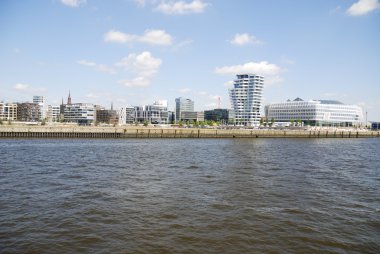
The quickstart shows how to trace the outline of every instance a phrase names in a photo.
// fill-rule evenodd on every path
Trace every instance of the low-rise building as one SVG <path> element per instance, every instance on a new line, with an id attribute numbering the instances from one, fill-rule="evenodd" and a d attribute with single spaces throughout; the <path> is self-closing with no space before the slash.
<path id="1" fill-rule="evenodd" d="M 318 100 L 304 101 L 299 98 L 292 101 L 289 100 L 282 103 L 274 103 L 266 106 L 265 109 L 266 117 L 270 122 L 272 118 L 277 122 L 283 122 L 302 121 L 304 125 L 317 126 L 339 126 L 346 127 L 359 125 L 363 123 L 363 113 L 361 107 L 354 105 L 347 105 L 335 100 Z"/>
<path id="2" fill-rule="evenodd" d="M 204 119 L 207 120 L 211 120 L 216 122 L 220 122 L 224 124 L 230 123 L 234 123 L 235 119 L 235 115 L 234 110 L 230 109 L 214 109 L 212 110 L 205 110 L 204 113 Z"/>
<path id="3" fill-rule="evenodd" d="M 60 117 L 60 106 L 58 105 L 48 105 L 48 112 L 47 117 L 49 122 L 54 122 L 59 121 Z"/>
<path id="4" fill-rule="evenodd" d="M 374 130 L 380 130 L 380 122 L 371 122 L 371 129 Z"/>
<path id="5" fill-rule="evenodd" d="M 96 110 L 96 122 L 101 123 L 114 124 L 118 124 L 119 120 L 118 112 L 115 110 L 111 109 L 111 110 L 102 109 L 100 110 Z"/>
<path id="6" fill-rule="evenodd" d="M 94 123 L 96 119 L 96 113 L 94 105 L 90 103 L 74 103 L 72 104 L 68 104 L 64 105 L 63 110 L 64 122 L 71 122 L 80 124 L 87 125 Z"/>
<path id="7" fill-rule="evenodd" d="M 135 121 L 139 122 L 141 123 L 146 122 L 154 124 L 166 124 L 169 122 L 168 119 L 168 112 L 167 103 L 166 99 L 161 101 L 157 101 L 153 103 L 153 105 L 136 106 L 134 107 Z"/>
<path id="8" fill-rule="evenodd" d="M 205 120 L 204 113 L 205 112 L 188 111 L 183 111 L 182 110 L 180 119 L 183 121 L 187 122 L 188 121 L 192 121 L 196 122 L 203 121 Z"/>
<path id="9" fill-rule="evenodd" d="M 124 106 L 126 107 L 122 107 L 119 111 L 119 122 L 118 120 L 119 125 L 130 124 L 134 123 L 135 121 L 135 117 L 134 119 L 135 114 L 134 111 L 134 107 L 128 106 Z"/>
<path id="10" fill-rule="evenodd" d="M 17 103 L 8 103 L 0 102 L 0 120 L 13 121 L 17 120 Z"/>
<path id="11" fill-rule="evenodd" d="M 25 103 L 18 103 L 17 106 L 17 119 L 18 121 L 27 122 L 38 122 L 40 119 L 40 107 L 38 103 L 31 103 L 27 102 Z"/>

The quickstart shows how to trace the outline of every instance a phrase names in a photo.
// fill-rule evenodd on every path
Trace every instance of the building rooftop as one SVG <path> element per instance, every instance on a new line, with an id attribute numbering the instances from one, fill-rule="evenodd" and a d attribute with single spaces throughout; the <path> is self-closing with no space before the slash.
<path id="1" fill-rule="evenodd" d="M 338 104 L 342 105 L 345 104 L 341 102 L 336 100 L 315 100 L 313 101 L 318 101 L 322 104 Z"/>

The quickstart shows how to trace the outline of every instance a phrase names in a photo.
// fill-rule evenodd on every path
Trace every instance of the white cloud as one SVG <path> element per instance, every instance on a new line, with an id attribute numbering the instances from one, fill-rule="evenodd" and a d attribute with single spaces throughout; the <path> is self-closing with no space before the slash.
<path id="1" fill-rule="evenodd" d="M 80 60 L 76 63 L 86 66 L 91 67 L 98 71 L 111 74 L 115 74 L 117 72 L 114 69 L 110 68 L 103 64 L 98 64 L 94 62 L 92 62 L 85 60 Z"/>
<path id="2" fill-rule="evenodd" d="M 90 93 L 84 96 L 87 98 L 99 98 L 99 95 L 92 93 Z"/>
<path id="3" fill-rule="evenodd" d="M 183 93 L 188 93 L 192 91 L 190 88 L 181 88 L 183 89 L 179 89 L 178 92 Z"/>
<path id="4" fill-rule="evenodd" d="M 18 83 L 14 85 L 14 89 L 16 90 L 23 91 L 27 90 L 30 86 L 31 85 L 26 84 Z"/>
<path id="5" fill-rule="evenodd" d="M 140 54 L 130 54 L 115 64 L 118 67 L 124 68 L 125 70 L 130 71 L 137 73 L 137 77 L 131 80 L 122 80 L 118 82 L 128 87 L 140 87 L 149 86 L 151 77 L 157 72 L 162 63 L 161 59 L 153 57 L 149 51 L 145 51 Z"/>
<path id="6" fill-rule="evenodd" d="M 193 0 L 192 2 L 178 1 L 163 1 L 154 9 L 165 14 L 174 15 L 180 15 L 194 13 L 202 13 L 209 4 L 204 2 L 201 0 Z"/>
<path id="7" fill-rule="evenodd" d="M 380 9 L 380 4 L 378 0 L 359 0 L 359 1 L 355 3 L 347 10 L 347 14 L 351 15 L 352 16 L 359 16 L 364 15 L 368 13 L 377 9 Z"/>
<path id="8" fill-rule="evenodd" d="M 229 81 L 225 83 L 224 82 L 224 87 L 229 88 L 233 88 L 234 81 L 233 83 L 233 81 Z"/>
<path id="9" fill-rule="evenodd" d="M 146 0 L 133 0 L 133 2 L 134 2 L 140 7 L 144 7 L 146 4 Z"/>
<path id="10" fill-rule="evenodd" d="M 256 63 L 257 62 L 249 62 L 242 65 L 238 65 L 219 67 L 216 68 L 215 71 L 218 74 L 230 74 L 235 75 L 241 73 L 251 73 L 266 76 L 272 76 L 280 73 L 281 69 L 277 65 L 268 63 L 269 62 L 264 61 Z"/>
<path id="11" fill-rule="evenodd" d="M 280 83 L 284 81 L 284 79 L 282 77 L 278 76 L 268 76 L 265 80 L 265 84 L 267 85 L 271 85 L 276 83 Z"/>
<path id="12" fill-rule="evenodd" d="M 152 29 L 148 29 L 146 30 L 145 30 L 143 35 L 126 34 L 122 32 L 115 30 L 111 30 L 104 35 L 104 40 L 107 42 L 127 43 L 140 42 L 145 43 L 153 45 L 172 45 L 173 41 L 173 39 L 171 35 L 167 33 L 163 30 Z"/>
<path id="13" fill-rule="evenodd" d="M 241 46 L 249 44 L 261 44 L 263 43 L 254 36 L 247 33 L 239 34 L 235 34 L 234 38 L 229 42 L 234 45 Z"/>
<path id="14" fill-rule="evenodd" d="M 187 40 L 183 40 L 185 41 L 180 42 L 173 47 L 171 48 L 175 51 L 181 49 L 190 45 L 194 42 L 193 40 L 189 39 Z"/>
<path id="15" fill-rule="evenodd" d="M 62 4 L 63 4 L 70 7 L 78 7 L 78 6 L 86 4 L 86 0 L 60 0 Z"/>
<path id="16" fill-rule="evenodd" d="M 119 83 L 127 87 L 145 87 L 149 85 L 150 85 L 150 80 L 145 77 L 137 77 L 132 80 L 120 80 Z"/>
<path id="17" fill-rule="evenodd" d="M 13 86 L 14 89 L 20 92 L 32 93 L 37 92 L 46 92 L 47 90 L 48 89 L 41 87 L 35 88 L 31 87 L 29 84 L 19 83 L 18 83 Z"/>

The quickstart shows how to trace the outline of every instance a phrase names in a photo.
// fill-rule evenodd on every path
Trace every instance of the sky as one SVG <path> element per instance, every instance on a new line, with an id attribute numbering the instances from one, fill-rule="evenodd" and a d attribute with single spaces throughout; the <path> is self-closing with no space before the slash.
<path id="1" fill-rule="evenodd" d="M 299 97 L 305 100 L 318 99 L 335 99 L 347 104 L 359 104 L 368 115 L 368 120 L 380 122 L 380 0 L 323 0 L 315 1 L 293 0 L 123 0 L 104 1 L 92 0 L 1 0 L 0 5 L 0 101 L 9 102 L 31 101 L 33 95 L 45 95 L 50 105 L 59 105 L 63 97 L 65 101 L 70 90 L 73 102 L 87 102 L 109 107 L 113 103 L 115 107 L 153 104 L 156 100 L 168 100 L 169 109 L 173 110 L 175 97 L 185 97 L 195 100 L 195 110 L 201 110 L 217 108 L 219 99 L 222 108 L 230 108 L 228 90 L 237 73 L 253 73 L 265 76 L 263 104 L 280 102 Z"/>

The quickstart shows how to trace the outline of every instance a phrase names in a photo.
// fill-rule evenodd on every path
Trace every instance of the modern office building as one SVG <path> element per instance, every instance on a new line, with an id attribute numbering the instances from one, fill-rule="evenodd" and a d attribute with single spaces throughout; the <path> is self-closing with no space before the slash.
<path id="1" fill-rule="evenodd" d="M 234 80 L 234 87 L 229 90 L 231 104 L 235 114 L 235 122 L 237 125 L 252 126 L 258 126 L 260 122 L 260 112 L 262 100 L 262 95 L 264 83 L 264 77 L 258 75 L 252 74 L 238 74 L 236 80 Z"/>
<path id="2" fill-rule="evenodd" d="M 233 123 L 235 122 L 235 114 L 233 110 L 229 109 L 215 109 L 211 110 L 208 110 L 204 111 L 204 119 L 207 120 L 211 120 L 216 122 L 220 122 L 224 124 Z"/>
<path id="3" fill-rule="evenodd" d="M 186 98 L 180 97 L 175 99 L 176 107 L 175 105 L 176 115 L 176 121 L 183 120 L 182 118 L 181 120 L 181 113 L 184 112 L 194 112 L 194 101 L 191 101 L 193 100 Z"/>
<path id="4" fill-rule="evenodd" d="M 118 124 L 119 120 L 118 112 L 116 110 L 110 109 L 111 110 L 103 109 L 99 109 L 101 110 L 96 110 L 96 122 L 101 123 L 114 124 Z"/>
<path id="5" fill-rule="evenodd" d="M 371 129 L 374 130 L 380 130 L 380 122 L 371 122 Z"/>
<path id="6" fill-rule="evenodd" d="M 335 100 L 315 100 L 305 101 L 297 97 L 294 101 L 289 100 L 282 103 L 274 103 L 266 106 L 265 109 L 266 116 L 269 121 L 274 118 L 276 122 L 288 122 L 301 120 L 305 125 L 316 126 L 339 126 L 346 127 L 359 125 L 363 123 L 363 113 L 361 107 L 354 105 L 347 105 Z"/>
<path id="7" fill-rule="evenodd" d="M 17 103 L 8 103 L 0 102 L 0 120 L 13 121 L 17 120 Z"/>
<path id="8" fill-rule="evenodd" d="M 45 96 L 33 96 L 33 103 L 35 103 L 39 105 L 40 109 L 39 114 L 40 114 L 39 119 L 42 120 L 48 117 L 48 107 L 47 103 L 46 98 Z"/>
<path id="9" fill-rule="evenodd" d="M 134 109 L 135 116 L 134 117 L 136 122 L 143 123 L 146 121 L 149 123 L 156 124 L 165 124 L 169 123 L 167 101 L 165 100 L 161 100 L 163 101 L 157 101 L 152 104 L 154 105 L 135 106 Z"/>
<path id="10" fill-rule="evenodd" d="M 130 124 L 134 123 L 135 121 L 135 117 L 134 119 L 135 114 L 134 107 L 128 106 L 124 106 L 126 107 L 122 107 L 119 111 L 119 125 Z"/>
<path id="11" fill-rule="evenodd" d="M 60 117 L 60 106 L 58 105 L 48 105 L 48 109 L 47 118 L 49 122 L 54 122 L 59 121 Z"/>
<path id="12" fill-rule="evenodd" d="M 90 103 L 70 103 L 72 104 L 68 104 L 64 105 L 64 113 L 63 111 L 64 122 L 71 122 L 80 124 L 87 125 L 94 123 L 96 119 L 96 113 L 94 105 Z"/>
<path id="13" fill-rule="evenodd" d="M 191 121 L 197 122 L 201 121 L 204 121 L 204 112 L 185 111 L 184 111 L 182 112 L 181 113 L 181 121 L 186 121 L 184 122 Z"/>
<path id="14" fill-rule="evenodd" d="M 41 118 L 39 117 L 41 116 L 40 111 L 40 105 L 36 103 L 30 103 L 26 102 L 28 103 L 18 103 L 17 106 L 17 119 L 18 121 L 27 122 L 36 122 L 40 121 Z"/>

